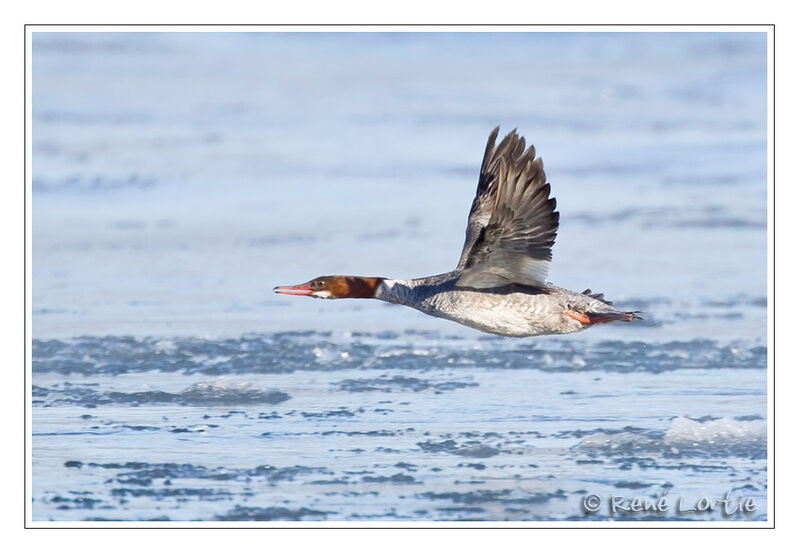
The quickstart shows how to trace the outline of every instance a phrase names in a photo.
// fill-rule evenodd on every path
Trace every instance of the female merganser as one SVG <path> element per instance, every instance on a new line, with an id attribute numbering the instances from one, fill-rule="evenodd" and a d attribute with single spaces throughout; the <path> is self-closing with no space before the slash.
<path id="1" fill-rule="evenodd" d="M 602 294 L 592 294 L 590 289 L 577 293 L 553 285 L 546 280 L 559 220 L 555 198 L 551 198 L 541 158 L 536 158 L 532 144 L 526 151 L 524 138 L 512 131 L 496 146 L 499 127 L 490 134 L 482 163 L 476 195 L 469 214 L 465 243 L 456 269 L 444 274 L 409 280 L 352 276 L 321 276 L 299 285 L 274 287 L 276 293 L 323 298 L 373 298 L 414 308 L 432 316 L 448 319 L 488 333 L 516 337 L 577 332 L 599 323 L 640 319 L 636 312 L 622 312 L 615 310 Z"/>

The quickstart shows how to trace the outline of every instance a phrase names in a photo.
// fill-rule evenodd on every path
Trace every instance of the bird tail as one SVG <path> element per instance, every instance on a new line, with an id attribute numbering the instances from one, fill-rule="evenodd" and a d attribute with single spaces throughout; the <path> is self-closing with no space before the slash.
<path id="1" fill-rule="evenodd" d="M 636 319 L 644 320 L 644 318 L 638 314 L 643 312 L 637 311 L 633 311 L 629 312 L 615 312 L 593 313 L 584 314 L 589 318 L 589 324 L 605 323 L 615 321 L 625 321 L 630 322 Z"/>

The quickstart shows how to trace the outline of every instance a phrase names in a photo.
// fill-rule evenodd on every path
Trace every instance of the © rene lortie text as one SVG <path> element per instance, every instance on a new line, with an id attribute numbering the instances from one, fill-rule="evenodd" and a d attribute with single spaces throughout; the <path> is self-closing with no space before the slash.
<path id="1" fill-rule="evenodd" d="M 734 496 L 727 493 L 721 496 L 703 496 L 695 498 L 680 496 L 676 498 L 670 498 L 666 496 L 655 497 L 627 497 L 619 495 L 611 495 L 604 499 L 596 494 L 588 494 L 582 498 L 582 507 L 585 513 L 590 514 L 598 513 L 606 509 L 609 515 L 622 514 L 668 514 L 687 515 L 714 512 L 718 512 L 724 517 L 731 517 L 737 514 L 752 515 L 756 513 L 756 503 L 754 497 Z"/>

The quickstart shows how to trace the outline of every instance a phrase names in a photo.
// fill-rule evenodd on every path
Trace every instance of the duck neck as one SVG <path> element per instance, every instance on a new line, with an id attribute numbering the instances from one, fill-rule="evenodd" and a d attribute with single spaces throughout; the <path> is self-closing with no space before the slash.
<path id="1" fill-rule="evenodd" d="M 457 270 L 446 273 L 427 277 L 407 280 L 393 279 L 384 279 L 376 289 L 375 298 L 392 303 L 405 305 L 418 308 L 421 303 L 427 302 L 433 297 L 440 293 L 455 289 L 455 284 L 461 272 Z"/>
<path id="2" fill-rule="evenodd" d="M 410 285 L 411 281 L 407 280 L 383 279 L 378 285 L 375 291 L 374 298 L 390 303 L 408 305 L 412 300 L 412 295 L 413 289 Z"/>
<path id="3" fill-rule="evenodd" d="M 377 291 L 380 287 L 384 279 L 379 277 L 343 276 L 339 277 L 330 278 L 331 284 L 329 285 L 336 298 L 377 298 Z"/>

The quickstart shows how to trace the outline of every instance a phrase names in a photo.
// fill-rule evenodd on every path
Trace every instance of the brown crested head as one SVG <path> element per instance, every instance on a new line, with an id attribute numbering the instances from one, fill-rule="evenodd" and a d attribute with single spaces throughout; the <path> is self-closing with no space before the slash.
<path id="1" fill-rule="evenodd" d="M 299 285 L 291 286 L 280 286 L 273 289 L 276 293 L 334 299 L 339 298 L 373 298 L 378 286 L 384 278 L 378 277 L 338 276 L 321 276 Z"/>

